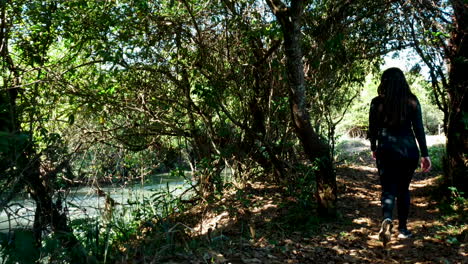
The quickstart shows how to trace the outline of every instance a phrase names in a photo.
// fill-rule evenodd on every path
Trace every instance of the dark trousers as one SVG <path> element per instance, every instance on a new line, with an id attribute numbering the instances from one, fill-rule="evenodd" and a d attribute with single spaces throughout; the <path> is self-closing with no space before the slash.
<path id="1" fill-rule="evenodd" d="M 409 186 L 418 162 L 418 159 L 397 158 L 387 157 L 377 157 L 377 165 L 379 173 L 382 190 L 381 203 L 383 215 L 383 219 L 388 218 L 393 219 L 393 209 L 395 206 L 395 200 L 396 198 L 399 223 L 399 229 L 406 229 L 407 220 L 409 212 L 410 202 L 410 197 Z"/>

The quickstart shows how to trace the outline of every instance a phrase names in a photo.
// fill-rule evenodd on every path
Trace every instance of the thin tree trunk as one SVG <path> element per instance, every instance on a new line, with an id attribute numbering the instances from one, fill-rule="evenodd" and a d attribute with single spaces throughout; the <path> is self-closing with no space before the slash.
<path id="1" fill-rule="evenodd" d="M 28 187 L 28 191 L 36 204 L 35 217 L 33 227 L 33 232 L 39 247 L 41 243 L 43 232 L 49 227 L 61 242 L 63 247 L 67 249 L 71 257 L 75 263 L 96 263 L 94 257 L 88 255 L 78 239 L 74 236 L 72 228 L 68 224 L 68 218 L 65 212 L 61 212 L 61 201 L 53 202 L 52 195 L 47 185 L 48 183 L 43 179 L 51 178 L 55 178 L 56 174 L 66 167 L 68 160 L 57 166 L 54 171 L 49 172 L 48 175 L 41 175 L 39 169 L 40 165 L 40 161 L 37 155 L 28 155 L 24 154 L 21 159 L 23 163 L 24 173 L 24 184 Z M 34 150 L 30 147 L 26 152 L 34 153 Z"/>
<path id="2" fill-rule="evenodd" d="M 467 131 L 468 105 L 467 97 L 468 83 L 467 72 L 468 74 L 468 2 L 460 0 L 452 0 L 452 4 L 454 11 L 454 25 L 450 42 L 449 89 L 448 89 L 450 109 L 449 112 L 447 130 L 447 144 L 446 149 L 447 155 L 445 164 L 445 168 L 447 183 L 456 187 L 461 191 L 468 195 L 468 171 L 467 169 L 468 159 L 467 155 L 468 151 L 468 135 Z"/>
<path id="3" fill-rule="evenodd" d="M 52 195 L 47 186 L 40 173 L 40 160 L 33 147 L 33 142 L 29 141 L 26 146 L 20 145 L 8 155 L 14 157 L 14 165 L 17 169 L 12 170 L 19 183 L 12 187 L 17 191 L 26 186 L 36 204 L 35 220 L 33 230 L 39 248 L 41 246 L 42 232 L 46 227 L 50 227 L 64 245 L 75 258 L 75 263 L 88 263 L 91 259 L 87 255 L 78 240 L 73 234 L 72 230 L 68 225 L 67 214 L 61 213 L 56 204 L 53 203 Z M 3 67 L 8 69 L 13 75 L 12 79 L 4 79 L 4 86 L 7 95 L 0 101 L 4 101 L 8 106 L 6 110 L 10 120 L 5 121 L 0 128 L 2 130 L 10 132 L 13 136 L 17 137 L 23 133 L 17 110 L 18 88 L 11 88 L 20 86 L 21 82 L 21 78 L 20 71 L 16 68 L 8 49 L 9 31 L 6 21 L 6 7 L 3 3 L 1 7 L 0 42 L 0 59 L 3 60 Z M 12 194 L 9 198 L 13 198 Z"/>
<path id="4" fill-rule="evenodd" d="M 311 162 L 317 166 L 316 177 L 316 197 L 318 205 L 318 213 L 323 216 L 336 215 L 336 196 L 337 192 L 336 183 L 336 179 L 330 154 L 329 146 L 324 142 L 311 126 L 310 119 L 306 106 L 306 94 L 305 87 L 304 68 L 302 59 L 301 36 L 301 21 L 304 5 L 303 0 L 293 0 L 289 8 L 279 0 L 267 0 L 267 3 L 277 18 L 281 25 L 284 38 L 284 45 L 287 63 L 287 71 L 290 90 L 289 91 L 289 98 L 294 128 L 306 154 Z"/>

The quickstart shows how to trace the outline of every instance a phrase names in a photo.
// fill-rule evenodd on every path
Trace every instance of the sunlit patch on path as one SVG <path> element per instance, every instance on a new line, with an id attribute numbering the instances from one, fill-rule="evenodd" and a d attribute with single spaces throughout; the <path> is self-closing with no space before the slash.
<path id="1" fill-rule="evenodd" d="M 337 220 L 320 220 L 309 230 L 301 230 L 291 226 L 283 226 L 280 219 L 292 216 L 286 203 L 295 202 L 295 198 L 283 195 L 280 187 L 261 183 L 251 183 L 248 189 L 242 189 L 242 196 L 234 191 L 225 195 L 219 203 L 204 207 L 193 215 L 204 215 L 192 228 L 193 236 L 199 236 L 209 241 L 211 246 L 202 256 L 203 261 L 191 260 L 187 257 L 187 263 L 338 263 L 418 263 L 422 264 L 437 263 L 451 264 L 468 263 L 467 256 L 468 249 L 465 241 L 454 242 L 450 235 L 452 231 L 447 218 L 443 218 L 438 207 L 439 202 L 431 198 L 440 176 L 436 173 L 422 174 L 416 173 L 411 185 L 412 203 L 408 226 L 415 236 L 410 239 L 398 239 L 395 227 L 390 241 L 385 248 L 378 237 L 381 219 L 380 196 L 380 188 L 375 161 L 371 158 L 366 140 L 354 140 L 350 145 L 350 152 L 346 153 L 342 161 L 337 167 L 338 198 L 339 216 Z M 314 212 L 300 212 L 307 218 L 317 218 Z M 439 144 L 441 137 L 429 139 L 430 144 Z"/>
<path id="2" fill-rule="evenodd" d="M 353 240 L 346 243 L 337 243 L 342 250 L 356 250 L 360 257 L 358 263 L 468 263 L 466 252 L 468 252 L 466 241 L 459 244 L 450 243 L 441 232 L 445 232 L 446 224 L 442 219 L 439 211 L 436 206 L 438 201 L 431 199 L 432 188 L 437 185 L 439 175 L 435 173 L 424 174 L 416 173 L 411 185 L 412 201 L 408 227 L 414 233 L 414 237 L 410 239 L 398 239 L 395 228 L 392 236 L 392 240 L 385 249 L 378 239 L 378 233 L 381 219 L 380 198 L 380 188 L 376 169 L 373 161 L 370 157 L 370 150 L 367 154 L 359 153 L 364 157 L 353 159 L 362 161 L 351 166 L 340 166 L 337 172 L 338 182 L 341 187 L 340 202 L 344 219 L 348 219 L 352 224 L 350 228 L 341 227 L 342 231 L 356 236 L 356 232 L 362 233 L 362 239 Z M 428 137 L 428 146 L 445 143 L 439 135 L 434 137 Z"/>

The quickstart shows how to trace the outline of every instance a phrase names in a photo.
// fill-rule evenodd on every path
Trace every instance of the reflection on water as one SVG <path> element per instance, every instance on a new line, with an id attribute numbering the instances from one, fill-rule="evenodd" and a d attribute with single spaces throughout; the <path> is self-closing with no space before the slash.
<path id="1" fill-rule="evenodd" d="M 168 187 L 171 192 L 175 195 L 182 193 L 189 185 L 185 182 L 183 178 L 177 178 L 167 174 L 162 174 L 149 178 L 144 184 L 136 183 L 124 186 L 112 186 L 100 187 L 101 190 L 112 198 L 120 206 L 128 206 L 129 201 L 140 201 L 145 197 L 149 198 L 156 191 Z M 95 216 L 101 214 L 105 207 L 105 197 L 97 194 L 97 188 L 91 187 L 80 187 L 76 188 L 72 188 L 66 197 L 64 205 L 66 208 L 71 219 L 75 219 Z M 4 210 L 0 213 L 0 232 L 4 233 L 13 228 L 25 227 L 26 228 L 31 227 L 34 219 L 35 205 L 34 201 L 27 198 L 19 198 L 11 202 L 9 207 Z"/>

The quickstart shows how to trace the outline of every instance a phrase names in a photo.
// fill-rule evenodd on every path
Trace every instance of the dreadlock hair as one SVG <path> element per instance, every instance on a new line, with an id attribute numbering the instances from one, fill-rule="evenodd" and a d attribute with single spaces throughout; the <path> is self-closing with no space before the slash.
<path id="1" fill-rule="evenodd" d="M 398 68 L 390 68 L 385 70 L 381 78 L 381 82 L 378 88 L 378 93 L 383 99 L 383 107 L 380 118 L 388 127 L 397 127 L 403 124 L 407 117 L 409 107 L 416 107 L 417 101 L 416 96 L 411 91 L 403 72 Z"/>

